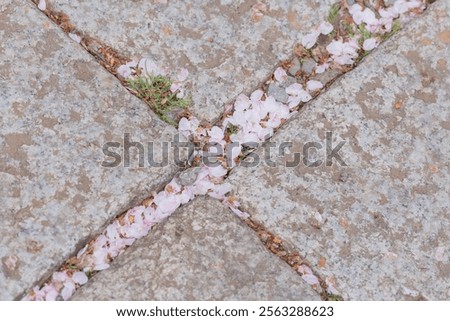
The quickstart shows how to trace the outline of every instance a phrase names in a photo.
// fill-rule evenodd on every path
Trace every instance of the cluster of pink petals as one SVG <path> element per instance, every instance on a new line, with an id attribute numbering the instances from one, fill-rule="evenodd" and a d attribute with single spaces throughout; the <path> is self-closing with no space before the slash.
<path id="1" fill-rule="evenodd" d="M 76 289 L 78 287 L 84 284 L 89 280 L 86 274 L 80 271 L 70 272 L 62 271 L 64 272 L 57 272 L 53 273 L 52 278 L 52 282 L 45 284 L 41 289 L 37 286 L 33 288 L 30 292 L 23 300 L 44 301 L 52 301 L 56 300 L 60 297 L 64 300 L 68 300 L 72 296 Z"/>
<path id="2" fill-rule="evenodd" d="M 354 4 L 349 8 L 349 12 L 357 26 L 363 24 L 370 33 L 379 35 L 364 40 L 361 48 L 359 42 L 361 36 L 354 27 L 355 35 L 349 39 L 340 39 L 334 40 L 326 48 L 331 55 L 330 59 L 320 65 L 316 66 L 315 71 L 318 74 L 325 72 L 331 64 L 333 62 L 339 65 L 350 65 L 354 64 L 355 60 L 359 55 L 359 50 L 370 51 L 376 48 L 380 41 L 380 36 L 391 31 L 394 20 L 404 14 L 409 13 L 413 10 L 423 11 L 425 7 L 421 0 L 397 0 L 391 7 L 385 8 L 379 8 L 378 13 L 379 19 L 375 12 L 368 8 L 364 8 L 359 4 Z M 307 49 L 311 49 L 316 45 L 318 38 L 321 34 L 326 35 L 333 31 L 333 25 L 325 21 L 317 28 L 302 38 L 302 45 Z M 275 79 L 279 79 L 280 75 L 276 75 Z"/>
<path id="3" fill-rule="evenodd" d="M 333 40 L 326 48 L 328 52 L 332 55 L 331 57 L 336 64 L 343 65 L 350 65 L 354 63 L 356 58 L 359 56 L 358 52 L 360 48 L 357 39 L 351 39 L 345 42 L 342 40 Z"/>
<path id="4" fill-rule="evenodd" d="M 397 0 L 391 7 L 385 8 L 380 8 L 378 11 L 380 18 L 377 18 L 375 13 L 371 9 L 367 8 L 363 9 L 359 4 L 355 4 L 350 7 L 349 12 L 351 14 L 354 21 L 357 25 L 364 23 L 366 27 L 366 29 L 372 33 L 376 33 L 383 34 L 391 31 L 394 19 L 397 19 L 401 15 L 407 13 L 415 9 L 422 11 L 425 7 L 423 2 L 419 0 Z"/>
<path id="5" fill-rule="evenodd" d="M 312 97 L 310 93 L 304 89 L 302 85 L 298 83 L 294 83 L 286 88 L 286 92 L 289 96 L 288 100 L 288 104 L 289 108 L 293 108 L 297 106 L 302 102 L 306 102 L 311 101 Z M 316 82 L 310 83 L 309 87 L 312 88 L 312 91 L 315 91 L 317 87 L 322 87 L 324 86 L 318 81 L 314 81 Z"/>

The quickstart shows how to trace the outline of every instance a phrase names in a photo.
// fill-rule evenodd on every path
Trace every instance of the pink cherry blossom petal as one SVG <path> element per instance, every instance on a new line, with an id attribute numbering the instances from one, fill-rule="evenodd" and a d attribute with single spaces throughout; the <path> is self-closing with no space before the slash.
<path id="1" fill-rule="evenodd" d="M 117 71 L 120 76 L 126 79 L 127 78 L 132 75 L 132 71 L 130 67 L 126 65 L 122 65 L 118 67 Z"/>
<path id="2" fill-rule="evenodd" d="M 303 90 L 303 86 L 302 88 L 301 84 L 295 83 L 286 88 L 285 90 L 287 94 L 292 96 L 296 96 L 300 95 Z"/>
<path id="3" fill-rule="evenodd" d="M 81 43 L 81 37 L 78 35 L 74 33 L 68 33 L 68 35 L 71 39 L 77 43 Z"/>
<path id="4" fill-rule="evenodd" d="M 75 286 L 74 284 L 70 282 L 66 282 L 64 285 L 64 287 L 61 292 L 61 297 L 62 297 L 64 301 L 66 301 L 72 296 L 75 291 Z"/>
<path id="5" fill-rule="evenodd" d="M 328 63 L 324 63 L 322 64 L 317 66 L 315 70 L 317 74 L 319 74 L 323 73 L 329 68 L 330 64 Z"/>
<path id="6" fill-rule="evenodd" d="M 44 11 L 46 10 L 46 0 L 39 0 L 38 6 L 39 10 Z"/>
<path id="7" fill-rule="evenodd" d="M 88 278 L 86 274 L 83 272 L 76 272 L 72 275 L 72 279 L 76 284 L 83 285 L 88 282 Z"/>
<path id="8" fill-rule="evenodd" d="M 315 285 L 319 284 L 319 280 L 318 279 L 315 275 L 311 274 L 306 274 L 302 276 L 302 279 L 306 281 L 309 285 Z"/>
<path id="9" fill-rule="evenodd" d="M 316 31 L 314 31 L 306 35 L 302 38 L 302 45 L 307 49 L 311 49 L 315 45 L 320 34 L 320 32 Z"/>
<path id="10" fill-rule="evenodd" d="M 307 89 L 310 91 L 315 91 L 323 88 L 323 84 L 319 81 L 315 80 L 311 80 L 307 82 Z"/>
<path id="11" fill-rule="evenodd" d="M 368 38 L 370 39 L 366 39 L 363 44 L 363 49 L 366 51 L 370 51 L 377 47 L 378 43 L 376 38 Z"/>
<path id="12" fill-rule="evenodd" d="M 284 82 L 288 77 L 286 72 L 282 67 L 278 67 L 275 71 L 274 73 L 274 77 L 276 81 L 280 82 Z"/>
<path id="13" fill-rule="evenodd" d="M 323 22 L 319 27 L 319 31 L 324 35 L 328 35 L 330 33 L 334 30 L 334 28 L 332 24 L 328 22 Z"/>
<path id="14" fill-rule="evenodd" d="M 188 70 L 185 68 L 183 68 L 178 72 L 177 77 L 177 81 L 182 82 L 184 82 L 187 78 L 189 74 Z"/>
<path id="15" fill-rule="evenodd" d="M 243 111 L 249 108 L 251 104 L 250 98 L 245 95 L 241 94 L 236 98 L 234 105 L 235 110 L 239 111 Z"/>
<path id="16" fill-rule="evenodd" d="M 99 271 L 103 270 L 108 269 L 110 265 L 106 263 L 102 263 L 95 265 L 93 268 L 94 271 Z"/>
<path id="17" fill-rule="evenodd" d="M 53 285 L 47 284 L 43 287 L 43 291 L 45 294 L 45 301 L 56 301 L 56 300 L 59 295 L 59 293 Z"/>
<path id="18" fill-rule="evenodd" d="M 361 24 L 363 20 L 363 10 L 360 4 L 354 4 L 349 8 L 349 12 L 352 17 L 354 21 L 357 25 Z"/>
<path id="19" fill-rule="evenodd" d="M 261 101 L 262 97 L 263 97 L 264 93 L 262 90 L 258 89 L 259 90 L 256 90 L 251 94 L 250 99 L 252 102 L 256 102 Z"/>
<path id="20" fill-rule="evenodd" d="M 213 126 L 208 132 L 208 134 L 213 142 L 220 142 L 224 137 L 224 130 L 221 128 L 217 126 Z"/>
<path id="21" fill-rule="evenodd" d="M 181 85 L 179 83 L 175 82 L 173 83 L 172 84 L 170 88 L 170 91 L 173 93 L 177 92 L 181 87 Z"/>
<path id="22" fill-rule="evenodd" d="M 213 166 L 208 168 L 210 176 L 218 178 L 218 177 L 222 177 L 226 175 L 228 171 L 222 166 L 220 165 L 218 166 Z"/>

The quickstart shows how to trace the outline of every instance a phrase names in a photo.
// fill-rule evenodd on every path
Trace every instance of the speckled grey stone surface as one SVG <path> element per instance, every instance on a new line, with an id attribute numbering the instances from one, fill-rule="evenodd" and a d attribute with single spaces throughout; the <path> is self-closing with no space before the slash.
<path id="1" fill-rule="evenodd" d="M 318 294 L 294 271 L 284 262 L 266 250 L 255 234 L 221 203 L 213 199 L 198 198 L 186 206 L 181 208 L 164 224 L 157 227 L 146 237 L 138 241 L 112 264 L 111 268 L 97 275 L 74 295 L 73 300 L 320 300 Z"/>
<path id="2" fill-rule="evenodd" d="M 132 140 L 144 142 L 159 141 L 170 138 L 176 131 L 157 119 L 147 106 L 126 91 L 114 77 L 105 71 L 77 44 L 68 38 L 29 1 L 17 1 L 7 0 L 1 2 L 0 9 L 0 197 L 0 236 L 0 300 L 12 299 L 31 286 L 48 272 L 55 268 L 89 236 L 98 231 L 108 219 L 126 209 L 159 185 L 173 176 L 177 168 L 173 165 L 165 168 L 137 168 L 137 159 L 132 158 L 132 167 L 105 168 L 101 166 L 102 161 L 111 159 L 102 155 L 102 145 L 109 141 L 122 142 L 124 133 L 130 133 Z M 155 153 L 160 156 L 161 152 L 158 148 Z"/>
<path id="3" fill-rule="evenodd" d="M 267 228 L 292 244 L 307 258 L 322 277 L 332 279 L 346 300 L 394 300 L 415 299 L 450 300 L 450 90 L 450 0 L 436 2 L 422 17 L 418 18 L 366 59 L 358 68 L 341 78 L 325 93 L 308 105 L 284 128 L 277 133 L 273 140 L 277 142 L 288 141 L 295 142 L 290 154 L 272 158 L 279 164 L 275 167 L 236 168 L 229 179 L 244 208 L 258 221 L 263 223 Z M 348 166 L 339 166 L 335 159 L 333 165 L 308 168 L 304 165 L 288 168 L 283 167 L 285 160 L 292 160 L 294 152 L 302 151 L 302 144 L 309 142 L 321 143 L 322 147 L 313 158 L 325 161 L 325 139 L 327 130 L 333 132 L 333 148 L 342 140 L 347 141 L 339 153 Z"/>
<path id="4" fill-rule="evenodd" d="M 259 2 L 255 0 L 241 0 L 235 1 L 225 0 L 203 1 L 198 0 L 180 1 L 145 1 L 99 0 L 94 3 L 87 0 L 50 0 L 51 7 L 66 13 L 77 28 L 105 42 L 121 52 L 135 58 L 150 57 L 171 69 L 185 67 L 191 72 L 188 81 L 193 100 L 193 111 L 200 119 L 214 120 L 223 112 L 224 105 L 235 98 L 241 92 L 248 92 L 260 84 L 273 70 L 276 63 L 289 57 L 293 52 L 293 45 L 299 42 L 302 36 L 310 31 L 327 15 L 329 8 L 336 0 L 313 1 L 303 0 L 264 0 Z M 266 5 L 253 8 L 258 2 Z"/>

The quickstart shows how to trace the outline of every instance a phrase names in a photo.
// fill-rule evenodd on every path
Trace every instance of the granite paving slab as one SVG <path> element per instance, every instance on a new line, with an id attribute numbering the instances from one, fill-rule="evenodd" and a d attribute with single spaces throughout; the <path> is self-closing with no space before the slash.
<path id="1" fill-rule="evenodd" d="M 225 103 L 230 101 L 243 91 L 250 91 L 268 77 L 278 62 L 289 57 L 293 52 L 293 46 L 300 41 L 301 37 L 317 26 L 326 16 L 334 0 L 317 1 L 267 0 L 262 1 L 246 0 L 233 1 L 227 0 L 202 1 L 198 0 L 182 1 L 144 1 L 98 0 L 93 6 L 92 1 L 82 0 L 48 0 L 52 9 L 64 11 L 79 30 L 106 43 L 122 53 L 138 59 L 142 57 L 150 57 L 170 70 L 185 67 L 189 70 L 188 87 L 192 96 L 192 110 L 197 117 L 209 121 L 216 119 L 223 113 Z"/>
<path id="2" fill-rule="evenodd" d="M 77 249 L 88 237 L 97 233 L 107 220 L 134 205 L 151 191 L 170 179 L 178 169 L 171 160 L 166 168 L 138 168 L 137 152 L 131 152 L 131 167 L 125 168 L 123 164 L 114 168 L 102 167 L 102 162 L 114 160 L 102 154 L 102 145 L 107 142 L 117 142 L 123 145 L 124 133 L 129 133 L 130 141 L 155 142 L 155 159 L 162 157 L 160 141 L 171 140 L 176 131 L 159 120 L 144 103 L 127 92 L 117 79 L 100 67 L 88 53 L 70 39 L 29 1 L 5 0 L 0 5 L 0 200 L 0 235 L 0 300 L 13 299 L 32 286 Z M 112 149 L 118 153 L 123 149 Z"/>
<path id="3" fill-rule="evenodd" d="M 235 169 L 229 179 L 244 209 L 268 229 L 295 246 L 321 276 L 336 287 L 346 300 L 404 300 L 409 299 L 450 300 L 450 109 L 450 0 L 435 2 L 425 14 L 414 21 L 363 61 L 359 67 L 342 77 L 325 93 L 302 109 L 297 116 L 274 136 L 273 143 L 292 142 L 294 146 L 283 153 L 276 154 L 277 147 L 272 147 L 272 160 L 277 166 L 240 167 Z M 328 155 L 340 142 L 346 141 L 337 153 L 347 165 L 340 164 L 336 158 L 330 158 L 332 165 L 327 167 L 327 131 L 331 133 Z M 298 165 L 292 164 L 296 152 L 298 157 Z M 265 154 L 261 148 L 257 154 L 262 158 Z"/>
<path id="4" fill-rule="evenodd" d="M 268 252 L 250 228 L 216 199 L 198 198 L 181 208 L 163 224 L 156 227 L 148 236 L 139 240 L 112 264 L 111 268 L 93 277 L 88 284 L 78 290 L 72 299 L 77 300 L 320 300 L 320 296 L 293 270 L 285 262 Z"/>

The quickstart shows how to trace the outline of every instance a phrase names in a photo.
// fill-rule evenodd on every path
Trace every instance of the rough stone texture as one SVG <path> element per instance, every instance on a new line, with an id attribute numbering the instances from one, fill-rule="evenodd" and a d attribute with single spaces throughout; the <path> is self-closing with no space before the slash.
<path id="1" fill-rule="evenodd" d="M 235 193 L 252 216 L 273 232 L 294 245 L 324 278 L 334 279 L 345 300 L 396 300 L 411 299 L 450 300 L 450 162 L 450 67 L 448 61 L 450 54 L 450 1 L 437 1 L 426 14 L 412 23 L 370 56 L 355 70 L 340 79 L 329 90 L 303 109 L 293 120 L 274 137 L 275 142 L 294 141 L 290 155 L 273 157 L 277 167 L 237 168 L 230 177 Z M 333 149 L 341 139 L 347 142 L 339 153 L 348 166 L 340 166 L 335 159 L 332 166 L 307 167 L 302 165 L 285 169 L 284 161 L 293 159 L 292 153 L 302 151 L 302 143 L 317 142 L 323 146 L 309 161 L 325 160 L 325 139 L 327 131 L 333 131 Z"/>
<path id="2" fill-rule="evenodd" d="M 12 299 L 31 286 L 76 249 L 78 243 L 99 230 L 106 220 L 126 209 L 159 185 L 173 176 L 177 167 L 137 169 L 137 158 L 130 167 L 105 168 L 101 166 L 102 161 L 111 159 L 102 155 L 102 145 L 109 141 L 122 142 L 124 133 L 129 133 L 134 141 L 148 142 L 169 139 L 176 131 L 172 128 L 168 128 L 149 111 L 148 107 L 126 91 L 115 78 L 102 69 L 82 48 L 67 37 L 28 1 L 5 0 L 0 5 L 0 147 L 0 216 L 2 223 L 0 227 L 0 300 Z M 155 154 L 162 156 L 159 147 Z"/>
<path id="3" fill-rule="evenodd" d="M 97 275 L 74 295 L 74 300 L 320 300 L 319 295 L 308 286 L 296 272 L 278 258 L 267 251 L 254 233 L 230 211 L 215 199 L 198 198 L 186 206 L 181 208 L 164 224 L 159 226 L 146 237 L 138 241 L 112 264 L 111 268 Z"/>
<path id="4" fill-rule="evenodd" d="M 151 57 L 170 69 L 185 67 L 190 71 L 191 92 L 193 100 L 193 112 L 199 117 L 210 121 L 217 118 L 223 112 L 224 104 L 230 101 L 243 91 L 249 91 L 270 75 L 276 63 L 291 56 L 294 45 L 326 16 L 329 8 L 336 0 L 313 1 L 273 0 L 260 1 L 266 5 L 266 10 L 251 10 L 259 2 L 254 0 L 174 1 L 146 1 L 98 0 L 93 6 L 90 0 L 51 0 L 52 7 L 68 14 L 74 24 L 82 31 L 105 42 L 114 48 L 135 58 Z M 260 18 L 253 13 L 262 12 Z"/>
<path id="5" fill-rule="evenodd" d="M 283 103 L 285 103 L 287 102 L 289 97 L 287 93 L 286 94 L 286 90 L 285 86 L 281 86 L 277 83 L 279 82 L 272 82 L 268 87 L 268 95 L 272 96 L 273 97 L 277 100 Z"/>

